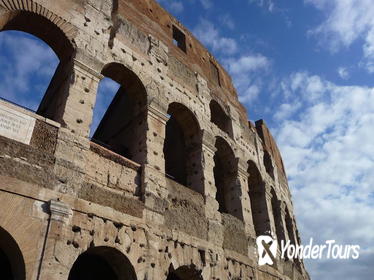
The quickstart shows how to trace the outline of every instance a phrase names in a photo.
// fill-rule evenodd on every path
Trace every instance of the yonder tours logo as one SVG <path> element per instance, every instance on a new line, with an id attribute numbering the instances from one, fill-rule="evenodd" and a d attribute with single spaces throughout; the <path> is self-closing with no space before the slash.
<path id="1" fill-rule="evenodd" d="M 258 263 L 260 266 L 265 264 L 272 265 L 275 263 L 278 251 L 278 244 L 280 247 L 280 259 L 320 259 L 324 258 L 329 259 L 358 259 L 360 247 L 359 245 L 343 245 L 337 244 L 335 240 L 328 240 L 323 244 L 318 245 L 313 243 L 313 237 L 307 245 L 298 245 L 292 244 L 289 240 L 286 242 L 282 239 L 279 245 L 278 241 L 269 235 L 260 235 L 256 240 L 257 249 L 259 258 Z"/>

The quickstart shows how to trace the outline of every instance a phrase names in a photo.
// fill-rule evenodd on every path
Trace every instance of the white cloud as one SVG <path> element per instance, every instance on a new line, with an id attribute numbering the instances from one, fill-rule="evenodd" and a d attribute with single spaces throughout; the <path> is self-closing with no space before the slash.
<path id="1" fill-rule="evenodd" d="M 247 89 L 241 94 L 239 94 L 239 101 L 243 103 L 247 103 L 251 102 L 257 98 L 260 92 L 260 86 L 257 84 L 251 84 L 253 85 L 249 85 Z"/>
<path id="2" fill-rule="evenodd" d="M 169 0 L 156 0 L 161 4 L 165 6 L 165 8 L 166 8 L 172 12 L 176 13 L 180 13 L 184 11 L 184 6 L 182 2 L 181 1 Z"/>
<path id="3" fill-rule="evenodd" d="M 263 82 L 261 75 L 269 69 L 271 64 L 268 58 L 260 54 L 252 54 L 248 55 L 244 55 L 237 57 L 233 57 L 224 59 L 224 65 L 232 77 L 235 85 L 238 91 L 239 99 L 242 103 L 247 104 L 254 101 L 258 98 L 259 94 L 262 90 Z"/>
<path id="4" fill-rule="evenodd" d="M 343 67 L 339 67 L 337 71 L 340 77 L 341 78 L 345 80 L 349 79 L 350 75 L 350 74 L 347 68 Z"/>
<path id="5" fill-rule="evenodd" d="M 282 120 L 288 118 L 298 110 L 300 109 L 301 105 L 301 103 L 298 103 L 296 102 L 292 104 L 285 103 L 280 105 L 280 107 L 279 107 L 274 115 L 275 120 Z"/>
<path id="6" fill-rule="evenodd" d="M 242 73 L 246 73 L 257 70 L 262 69 L 267 69 L 270 65 L 269 59 L 260 54 L 254 54 L 256 55 L 251 55 L 243 56 L 238 59 L 230 59 L 226 60 L 226 63 L 228 67 L 228 69 L 233 75 L 237 75 Z"/>
<path id="7" fill-rule="evenodd" d="M 195 35 L 204 45 L 212 48 L 213 52 L 219 52 L 225 55 L 231 55 L 237 52 L 238 50 L 237 42 L 233 39 L 228 37 L 222 36 L 216 28 L 213 23 L 205 19 L 200 19 L 199 23 L 193 31 Z"/>
<path id="8" fill-rule="evenodd" d="M 210 0 L 200 0 L 201 3 L 204 8 L 207 9 L 211 8 L 213 5 L 212 1 Z"/>
<path id="9" fill-rule="evenodd" d="M 280 108 L 280 113 L 275 116 L 277 125 L 274 130 L 277 141 L 281 149 L 289 178 L 289 184 L 292 191 L 299 228 L 305 243 L 312 236 L 316 242 L 324 242 L 329 239 L 334 239 L 343 244 L 360 244 L 362 254 L 359 260 L 331 261 L 333 260 L 308 261 L 312 279 L 371 279 L 374 269 L 369 261 L 374 259 L 374 175 L 372 171 L 374 164 L 374 104 L 374 88 L 355 86 L 340 86 L 304 72 L 298 72 L 283 81 L 281 89 L 284 94 L 284 103 Z"/>
<path id="10" fill-rule="evenodd" d="M 355 41 L 363 40 L 363 54 L 364 64 L 366 68 L 370 73 L 374 73 L 374 6 L 372 0 L 305 0 L 305 2 L 313 5 L 318 9 L 322 11 L 326 14 L 326 18 L 324 22 L 312 31 L 312 33 L 318 36 L 322 35 L 321 41 L 329 47 L 331 51 L 335 52 L 340 50 L 343 47 L 350 47 Z"/>
<path id="11" fill-rule="evenodd" d="M 223 23 L 221 24 L 231 30 L 233 30 L 235 28 L 235 24 L 233 19 L 232 18 L 229 14 L 227 14 L 223 16 L 220 18 L 220 22 Z"/>
<path id="12" fill-rule="evenodd" d="M 274 4 L 273 0 L 249 0 L 249 3 L 252 4 L 254 3 L 261 7 L 266 8 L 269 12 L 273 12 L 275 8 L 275 4 Z"/>
<path id="13" fill-rule="evenodd" d="M 263 82 L 261 75 L 269 69 L 271 64 L 268 58 L 260 54 L 249 54 L 239 53 L 238 45 L 237 41 L 232 38 L 222 36 L 213 23 L 205 19 L 201 19 L 194 31 L 195 36 L 200 39 L 203 44 L 211 48 L 215 55 L 221 59 L 225 67 L 232 77 L 235 86 L 238 91 L 240 101 L 247 104 L 256 100 L 262 90 Z"/>
<path id="14" fill-rule="evenodd" d="M 52 50 L 43 42 L 31 36 L 21 32 L 10 31 L 0 33 L 0 91 L 1 97 L 33 110 L 37 109 L 58 64 L 58 59 Z"/>

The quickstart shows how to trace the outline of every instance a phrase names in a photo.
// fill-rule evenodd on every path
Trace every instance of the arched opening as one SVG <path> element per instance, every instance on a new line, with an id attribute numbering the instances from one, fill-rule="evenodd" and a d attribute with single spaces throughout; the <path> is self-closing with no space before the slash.
<path id="1" fill-rule="evenodd" d="M 106 112 L 114 98 L 119 89 L 120 89 L 121 85 L 109 78 L 105 77 L 100 81 L 98 88 L 95 105 L 93 111 L 93 117 L 92 122 L 90 128 L 90 138 L 92 138 L 98 127 Z"/>
<path id="2" fill-rule="evenodd" d="M 274 169 L 272 163 L 271 157 L 269 153 L 265 150 L 264 152 L 263 161 L 266 171 L 274 180 Z"/>
<path id="3" fill-rule="evenodd" d="M 35 13 L 24 11 L 13 11 L 1 16 L 0 21 L 0 35 L 1 39 L 0 50 L 0 82 L 1 86 L 0 97 L 5 100 L 18 105 L 35 112 L 44 117 L 60 122 L 61 120 L 66 101 L 69 84 L 69 78 L 72 68 L 72 57 L 74 54 L 74 47 L 61 29 L 46 18 Z"/>
<path id="4" fill-rule="evenodd" d="M 109 280 L 120 280 L 124 279 L 129 280 L 137 280 L 134 268 L 126 256 L 125 256 L 119 251 L 113 248 L 107 247 L 95 247 L 89 249 L 78 257 L 73 266 L 69 274 L 68 280 L 100 280 L 104 279 Z"/>
<path id="5" fill-rule="evenodd" d="M 167 280 L 203 280 L 201 273 L 201 271 L 197 270 L 195 266 L 194 265 L 186 266 L 182 266 L 180 267 L 176 270 L 173 269 L 172 264 L 169 269 L 169 273 L 167 277 Z"/>
<path id="6" fill-rule="evenodd" d="M 2 273 L 1 279 L 9 280 L 14 279 L 12 270 L 11 265 L 8 258 L 4 252 L 0 248 L 0 267 L 1 275 Z"/>
<path id="7" fill-rule="evenodd" d="M 298 240 L 296 236 L 295 235 L 296 231 L 294 225 L 293 219 L 292 219 L 288 209 L 286 206 L 285 214 L 285 218 L 286 228 L 288 236 L 288 238 L 290 242 L 290 244 L 295 245 L 299 244 L 298 243 Z M 301 270 L 301 260 L 298 258 L 293 259 L 293 260 L 299 270 Z"/>
<path id="8" fill-rule="evenodd" d="M 284 229 L 283 225 L 281 207 L 281 202 L 278 198 L 273 188 L 271 191 L 272 198 L 271 201 L 273 214 L 276 232 L 277 240 L 278 240 L 278 244 L 281 244 L 282 239 L 284 242 L 286 241 L 284 233 Z"/>
<path id="9" fill-rule="evenodd" d="M 296 240 L 295 238 L 293 222 L 289 212 L 288 208 L 286 208 L 286 212 L 285 219 L 286 227 L 289 239 L 291 244 L 295 245 L 296 244 Z"/>
<path id="10" fill-rule="evenodd" d="M 209 105 L 210 106 L 211 118 L 211 122 L 212 122 L 223 131 L 225 132 L 231 137 L 233 136 L 232 125 L 231 119 L 230 118 L 224 111 L 217 101 L 213 100 L 212 99 Z"/>
<path id="11" fill-rule="evenodd" d="M 201 150 L 202 144 L 200 127 L 193 113 L 188 108 L 181 104 L 177 103 L 173 103 L 169 105 L 168 111 L 169 119 L 166 125 L 166 130 L 164 146 L 163 150 L 165 162 L 165 170 L 166 176 L 181 184 L 201 193 L 202 191 L 202 179 Z"/>
<path id="12" fill-rule="evenodd" d="M 121 64 L 115 63 L 111 63 L 104 67 L 102 73 L 106 78 L 100 82 L 99 89 L 94 110 L 93 122 L 91 129 L 92 141 L 116 153 L 140 164 L 144 163 L 146 152 L 146 132 L 147 126 L 146 122 L 147 102 L 147 98 L 146 89 L 136 74 Z M 97 120 L 102 117 L 101 121 Z"/>
<path id="13" fill-rule="evenodd" d="M 262 179 L 261 175 L 257 166 L 251 159 L 248 163 L 248 174 L 249 172 L 248 184 L 249 194 L 251 206 L 252 216 L 255 231 L 257 236 L 263 235 L 271 230 L 270 226 L 269 215 L 266 201 L 265 184 Z"/>
<path id="14" fill-rule="evenodd" d="M 237 171 L 238 173 L 237 161 L 233 152 L 231 148 L 227 142 L 223 139 L 217 136 L 215 146 L 217 150 L 214 156 L 214 169 L 213 169 L 216 188 L 217 189 L 216 198 L 219 204 L 219 212 L 226 213 L 234 215 L 239 214 L 236 208 L 240 205 L 234 205 L 233 201 L 237 195 L 235 193 L 236 187 Z"/>
<path id="15" fill-rule="evenodd" d="M 44 17 L 35 13 L 26 11 L 16 10 L 18 11 L 12 11 L 7 13 L 0 18 L 0 31 L 9 30 L 16 30 L 25 32 L 33 35 L 38 38 L 42 40 L 52 48 L 59 58 L 61 60 L 70 59 L 74 52 L 74 49 L 72 44 L 61 29 L 56 25 Z"/>
<path id="16" fill-rule="evenodd" d="M 22 280 L 26 279 L 25 270 L 25 265 L 23 257 L 20 249 L 16 242 L 9 233 L 0 227 L 0 279 L 9 280 Z"/>

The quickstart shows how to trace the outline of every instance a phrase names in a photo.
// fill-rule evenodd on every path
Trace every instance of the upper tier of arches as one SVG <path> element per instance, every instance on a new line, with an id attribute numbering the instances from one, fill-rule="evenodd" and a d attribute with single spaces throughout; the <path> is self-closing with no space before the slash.
<path id="1" fill-rule="evenodd" d="M 130 56 L 123 52 L 123 58 L 110 57 L 106 59 L 115 62 L 99 63 L 91 68 L 79 61 L 70 29 L 66 28 L 67 23 L 62 20 L 55 22 L 48 17 L 48 12 L 42 9 L 31 8 L 30 11 L 20 10 L 7 11 L 0 16 L 0 31 L 20 30 L 34 35 L 48 44 L 55 52 L 61 61 L 36 113 L 56 121 L 76 134 L 75 128 L 82 124 L 88 129 L 92 119 L 92 109 L 96 97 L 95 86 L 88 88 L 87 83 L 97 83 L 105 76 L 119 83 L 120 87 L 93 136 L 91 140 L 119 155 L 142 165 L 149 164 L 149 154 L 156 157 L 158 161 L 164 163 L 160 170 L 167 177 L 201 194 L 206 194 L 205 183 L 207 177 L 204 173 L 205 159 L 202 151 L 208 147 L 213 151 L 213 162 L 212 171 L 214 178 L 213 186 L 218 204 L 218 211 L 244 219 L 240 212 L 244 205 L 232 203 L 233 199 L 240 197 L 243 186 L 238 178 L 240 169 L 247 169 L 243 161 L 242 151 L 237 142 L 243 130 L 249 131 L 247 124 L 241 127 L 240 119 L 231 116 L 232 112 L 223 106 L 218 97 L 208 93 L 201 105 L 202 109 L 195 105 L 198 99 L 176 90 L 171 94 L 166 87 L 148 73 L 136 64 L 137 59 L 134 54 Z M 265 178 L 256 178 L 259 169 L 267 171 L 274 182 L 277 178 L 270 152 L 257 148 L 256 152 L 263 157 L 256 163 L 249 163 L 249 181 L 255 180 L 253 184 L 249 184 L 249 196 L 253 215 L 263 214 L 264 204 L 266 200 L 264 186 Z M 163 146 L 162 152 L 149 149 L 150 134 L 148 134 L 150 123 L 149 111 L 152 106 L 157 107 L 165 123 L 160 125 L 158 132 Z M 259 234 L 269 229 L 269 225 L 256 225 L 258 217 L 253 217 L 256 232 Z M 80 105 L 88 103 L 86 112 L 79 112 Z M 246 150 L 245 162 L 254 157 Z M 87 120 L 82 117 L 74 117 L 79 114 L 87 114 Z M 209 129 L 212 122 L 219 130 Z M 205 134 L 210 134 L 212 139 L 208 140 Z M 255 173 L 252 177 L 252 166 Z M 95 78 L 89 79 L 90 75 Z M 33 22 L 28 26 L 29 21 Z M 68 122 L 73 122 L 74 126 Z"/>

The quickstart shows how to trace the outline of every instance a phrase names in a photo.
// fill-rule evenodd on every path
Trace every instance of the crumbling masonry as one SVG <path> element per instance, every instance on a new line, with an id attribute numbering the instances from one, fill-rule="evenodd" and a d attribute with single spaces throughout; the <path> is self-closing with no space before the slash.
<path id="1" fill-rule="evenodd" d="M 295 245 L 300 243 L 284 167 L 276 144 L 264 122 L 249 123 L 244 107 L 239 102 L 230 77 L 211 55 L 192 34 L 153 0 L 0 0 L 0 30 L 16 30 L 30 33 L 45 41 L 59 57 L 60 63 L 36 113 L 0 100 L 0 279 L 73 280 L 77 279 L 142 280 L 309 279 L 301 260 L 284 260 L 277 257 L 275 265 L 257 266 L 256 236 L 272 231 L 278 240 L 288 240 Z M 103 77 L 110 78 L 122 85 L 96 131 L 89 137 L 98 84 Z"/>

